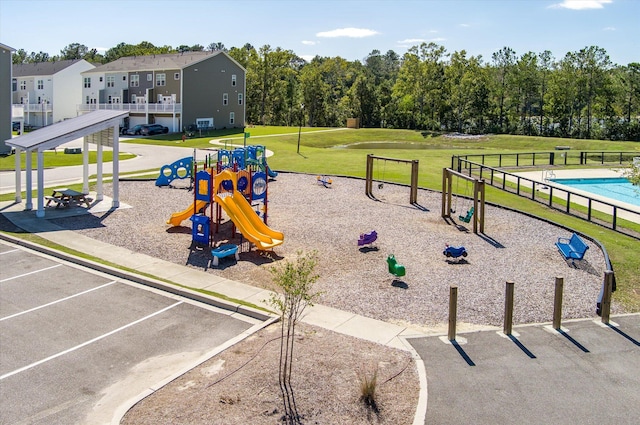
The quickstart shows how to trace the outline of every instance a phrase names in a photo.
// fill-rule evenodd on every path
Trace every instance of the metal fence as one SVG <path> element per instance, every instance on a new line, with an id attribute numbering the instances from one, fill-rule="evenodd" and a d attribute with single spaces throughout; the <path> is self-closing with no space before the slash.
<path id="1" fill-rule="evenodd" d="M 637 229 L 640 224 L 640 213 L 631 209 L 575 192 L 569 189 L 557 187 L 550 182 L 542 182 L 523 177 L 483 163 L 469 160 L 467 156 L 455 156 L 452 160 L 453 169 L 475 178 L 482 179 L 491 186 L 546 205 L 551 208 L 608 228 L 640 240 L 640 233 Z M 528 165 L 554 165 L 547 162 L 542 163 L 541 158 L 550 159 L 549 153 L 535 153 L 527 158 L 532 162 Z M 594 152 L 581 152 L 577 156 L 581 161 L 592 160 L 595 156 Z M 526 155 L 524 154 L 498 154 L 494 155 L 481 155 L 483 160 L 490 156 L 500 162 L 508 155 Z M 609 157 L 623 158 L 632 153 L 628 152 L 604 152 Z M 511 158 L 518 162 L 524 158 Z M 539 161 L 535 162 L 536 155 Z M 639 156 L 636 151 L 634 155 Z"/>
<path id="2" fill-rule="evenodd" d="M 640 152 L 636 151 L 628 151 L 624 152 L 612 151 L 572 151 L 565 147 L 556 147 L 557 151 L 543 152 L 505 153 L 487 154 L 461 155 L 452 157 L 451 168 L 461 173 L 461 168 L 460 160 L 470 161 L 484 165 L 500 168 L 535 166 L 562 166 L 579 165 L 583 166 L 594 165 L 615 164 L 622 165 L 631 163 L 634 157 L 640 156 Z"/>

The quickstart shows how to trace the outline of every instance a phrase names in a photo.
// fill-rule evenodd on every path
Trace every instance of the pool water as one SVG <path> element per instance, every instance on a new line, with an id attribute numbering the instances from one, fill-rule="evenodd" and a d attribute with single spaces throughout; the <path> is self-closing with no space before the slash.
<path id="1" fill-rule="evenodd" d="M 557 178 L 548 180 L 555 183 L 568 186 L 577 189 L 630 204 L 640 206 L 640 187 L 633 185 L 627 178 L 573 178 L 569 179 L 561 178 Z"/>

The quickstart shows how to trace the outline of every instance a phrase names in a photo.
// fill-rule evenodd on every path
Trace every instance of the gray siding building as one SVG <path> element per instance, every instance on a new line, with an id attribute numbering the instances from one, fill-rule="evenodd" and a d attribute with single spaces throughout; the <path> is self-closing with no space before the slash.
<path id="1" fill-rule="evenodd" d="M 178 132 L 192 124 L 216 129 L 231 128 L 243 128 L 245 123 L 245 69 L 225 52 L 190 52 L 170 54 L 125 57 L 83 73 L 83 103 L 79 107 L 80 112 L 98 109 L 127 110 L 130 118 L 123 125 L 128 128 L 138 124 L 156 123 L 166 126 L 173 132 Z"/>

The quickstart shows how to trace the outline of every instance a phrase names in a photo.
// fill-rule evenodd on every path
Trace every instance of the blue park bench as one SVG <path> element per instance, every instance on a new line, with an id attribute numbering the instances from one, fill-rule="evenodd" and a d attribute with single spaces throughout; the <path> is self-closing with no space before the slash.
<path id="1" fill-rule="evenodd" d="M 570 238 L 564 238 L 560 237 L 556 243 L 558 249 L 565 259 L 578 260 L 582 260 L 586 251 L 588 250 L 589 246 L 574 232 Z"/>

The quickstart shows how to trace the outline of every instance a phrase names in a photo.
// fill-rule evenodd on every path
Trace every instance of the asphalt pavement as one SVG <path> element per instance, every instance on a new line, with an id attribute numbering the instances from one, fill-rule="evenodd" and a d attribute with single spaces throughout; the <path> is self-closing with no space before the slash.
<path id="1" fill-rule="evenodd" d="M 474 332 L 457 335 L 454 344 L 443 337 L 410 338 L 409 342 L 417 351 L 424 362 L 428 385 L 428 405 L 425 424 L 466 424 L 489 425 L 522 423 L 533 424 L 598 424 L 637 425 L 640 421 L 640 315 L 616 316 L 608 327 L 597 320 L 582 320 L 565 322 L 559 333 L 549 325 L 520 326 L 515 328 L 511 338 L 497 331 Z"/>
<path id="2" fill-rule="evenodd" d="M 0 424 L 92 424 L 118 423 L 122 415 L 136 401 L 224 349 L 265 326 L 266 322 L 144 286 L 33 251 L 0 240 Z"/>

